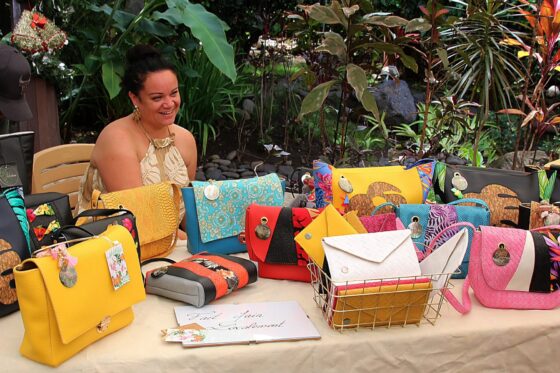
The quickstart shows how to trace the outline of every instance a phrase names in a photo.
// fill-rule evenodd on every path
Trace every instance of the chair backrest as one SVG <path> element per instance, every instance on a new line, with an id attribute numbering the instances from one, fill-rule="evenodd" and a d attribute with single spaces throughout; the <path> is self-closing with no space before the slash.
<path id="1" fill-rule="evenodd" d="M 70 199 L 70 204 L 73 210 L 77 202 L 81 178 L 89 164 L 94 144 L 66 144 L 45 149 L 34 154 L 32 184 L 32 193 L 55 192 L 68 194 Z"/>

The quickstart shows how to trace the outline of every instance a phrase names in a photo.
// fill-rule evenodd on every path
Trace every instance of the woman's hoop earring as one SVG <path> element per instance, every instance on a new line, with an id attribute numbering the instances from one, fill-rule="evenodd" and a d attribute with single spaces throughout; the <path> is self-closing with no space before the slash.
<path id="1" fill-rule="evenodd" d="M 141 118 L 141 114 L 140 114 L 138 106 L 134 105 L 134 109 L 132 113 L 132 117 L 135 122 L 140 122 Z"/>

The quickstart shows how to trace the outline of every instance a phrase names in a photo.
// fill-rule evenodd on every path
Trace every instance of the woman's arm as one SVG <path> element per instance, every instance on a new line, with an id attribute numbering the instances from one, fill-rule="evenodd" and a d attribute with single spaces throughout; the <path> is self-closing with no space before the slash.
<path id="1" fill-rule="evenodd" d="M 92 154 L 92 160 L 94 164 L 98 169 L 106 189 L 110 192 L 142 186 L 142 181 L 140 163 L 134 143 L 130 134 L 122 123 L 114 122 L 106 127 L 101 133 L 97 141 Z"/>

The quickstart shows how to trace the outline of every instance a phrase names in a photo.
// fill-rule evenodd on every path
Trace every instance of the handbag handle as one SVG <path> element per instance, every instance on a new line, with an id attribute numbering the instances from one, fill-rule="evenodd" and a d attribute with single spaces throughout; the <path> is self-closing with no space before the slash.
<path id="1" fill-rule="evenodd" d="M 375 207 L 375 208 L 371 214 L 371 216 L 375 215 L 379 210 L 385 207 L 390 206 L 392 207 L 394 211 L 396 211 L 398 207 L 394 203 L 390 202 L 385 202 Z"/>
<path id="2" fill-rule="evenodd" d="M 464 199 L 460 199 L 447 203 L 447 205 L 456 205 L 464 203 L 474 203 L 479 205 L 489 210 L 489 208 L 488 204 L 484 201 L 480 199 L 472 198 L 462 198 Z"/>
<path id="3" fill-rule="evenodd" d="M 450 225 L 441 230 L 432 240 L 429 244 L 424 254 L 424 258 L 428 256 L 435 249 L 434 245 L 435 246 L 438 241 L 443 235 L 445 233 L 449 230 L 459 228 L 469 228 L 473 230 L 474 233 L 476 231 L 476 227 L 471 223 L 467 222 L 459 222 Z"/>
<path id="4" fill-rule="evenodd" d="M 549 225 L 551 226 L 546 226 L 542 227 L 534 228 L 529 231 L 533 232 L 536 232 L 549 231 L 553 230 L 560 231 L 560 225 Z"/>
<path id="5" fill-rule="evenodd" d="M 125 209 L 88 209 L 90 210 L 85 210 L 78 214 L 73 220 L 73 224 L 77 224 L 76 223 L 80 218 L 87 217 L 95 217 L 93 218 L 102 217 L 108 217 L 115 214 L 120 213 L 129 213 L 133 215 L 134 214 L 130 211 Z"/>
<path id="6" fill-rule="evenodd" d="M 442 293 L 445 298 L 458 312 L 462 314 L 466 314 L 470 312 L 472 305 L 469 292 L 470 282 L 468 274 L 464 281 L 462 289 L 462 304 L 455 296 L 451 291 L 447 288 L 442 289 Z"/>

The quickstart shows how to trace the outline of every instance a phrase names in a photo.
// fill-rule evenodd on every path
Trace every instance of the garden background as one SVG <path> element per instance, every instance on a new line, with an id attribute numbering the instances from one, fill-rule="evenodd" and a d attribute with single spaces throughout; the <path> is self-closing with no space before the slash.
<path id="1" fill-rule="evenodd" d="M 4 43 L 12 43 L 12 11 L 16 7 L 38 11 L 67 34 L 67 43 L 60 49 L 26 53 L 36 79 L 46 81 L 56 96 L 60 134 L 63 142 L 93 142 L 103 126 L 133 109 L 120 84 L 127 48 L 138 43 L 149 43 L 161 49 L 177 66 L 183 103 L 176 122 L 192 131 L 198 141 L 200 169 L 196 177 L 217 179 L 249 176 L 256 161 L 287 176 L 299 166 L 311 167 L 313 159 L 322 158 L 334 164 L 354 166 L 405 164 L 428 156 L 451 163 L 517 168 L 559 158 L 560 148 L 556 127 L 560 122 L 558 103 L 560 96 L 560 0 L 524 1 L 461 0 L 437 1 L 394 0 L 272 1 L 223 0 L 87 1 L 70 0 L 14 1 L 2 5 L 1 30 Z"/>

